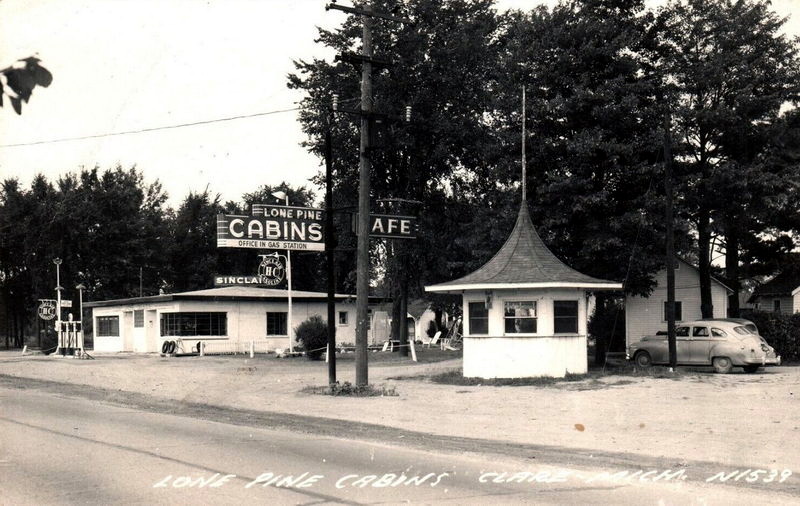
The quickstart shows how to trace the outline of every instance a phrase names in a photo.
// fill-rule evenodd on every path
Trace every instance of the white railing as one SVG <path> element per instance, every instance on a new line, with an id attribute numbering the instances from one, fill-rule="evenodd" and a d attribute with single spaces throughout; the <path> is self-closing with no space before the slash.
<path id="1" fill-rule="evenodd" d="M 203 350 L 202 355 L 224 355 L 247 354 L 266 354 L 275 350 L 270 348 L 270 340 L 258 339 L 260 340 L 238 341 L 208 341 L 202 342 Z"/>

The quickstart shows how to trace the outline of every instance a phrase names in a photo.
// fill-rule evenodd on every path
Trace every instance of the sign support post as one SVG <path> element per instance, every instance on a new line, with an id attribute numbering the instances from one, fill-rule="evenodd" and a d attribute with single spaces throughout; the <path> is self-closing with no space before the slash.
<path id="1" fill-rule="evenodd" d="M 293 353 L 292 317 L 292 297 L 291 252 L 288 248 L 286 253 L 287 263 L 287 270 L 286 274 L 287 278 L 288 301 L 287 322 L 287 334 L 289 342 L 289 353 Z M 285 200 L 285 204 L 288 209 L 289 206 L 289 199 L 288 194 L 282 191 L 278 191 L 271 194 L 276 198 Z"/>
<path id="2" fill-rule="evenodd" d="M 289 250 L 287 250 L 287 274 L 288 304 L 287 327 L 287 333 L 289 341 L 289 349 L 290 353 L 293 353 L 293 349 L 292 320 L 292 281 L 291 254 Z M 287 198 L 287 207 L 288 205 L 288 196 Z"/>
<path id="3" fill-rule="evenodd" d="M 84 339 L 85 339 L 83 327 L 83 310 L 82 306 L 83 302 L 82 295 L 83 291 L 86 287 L 82 283 L 75 286 L 79 291 L 79 320 L 78 324 L 79 329 L 78 340 L 78 346 L 81 357 L 84 357 L 86 353 L 84 347 Z"/>
<path id="4" fill-rule="evenodd" d="M 55 289 L 57 293 L 56 316 L 57 347 L 56 348 L 55 353 L 56 355 L 63 349 L 61 322 L 61 292 L 63 289 L 60 285 L 60 266 L 63 261 L 59 258 L 55 258 L 52 262 L 56 265 L 57 277 L 57 285 Z"/>

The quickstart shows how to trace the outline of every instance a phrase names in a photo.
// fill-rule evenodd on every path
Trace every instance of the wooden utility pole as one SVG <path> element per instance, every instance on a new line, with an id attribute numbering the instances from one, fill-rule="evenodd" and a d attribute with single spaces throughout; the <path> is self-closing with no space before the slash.
<path id="1" fill-rule="evenodd" d="M 669 359 L 670 368 L 674 370 L 677 364 L 677 357 L 675 327 L 675 272 L 673 205 L 673 185 L 671 139 L 671 124 L 670 115 L 666 111 L 664 121 L 664 182 L 666 206 L 665 213 L 665 236 L 666 249 L 667 297 L 666 318 L 667 322 Z"/>
<path id="2" fill-rule="evenodd" d="M 335 316 L 335 288 L 334 251 L 335 245 L 333 219 L 332 186 L 332 145 L 331 134 L 333 111 L 328 116 L 328 122 L 325 137 L 326 190 L 325 201 L 325 248 L 327 279 L 327 330 L 328 340 L 327 347 L 328 369 L 328 376 L 329 386 L 337 383 L 336 374 L 336 346 L 335 331 L 336 327 Z M 332 107 L 335 111 L 336 104 Z"/>
<path id="3" fill-rule="evenodd" d="M 385 64 L 373 58 L 372 37 L 372 23 L 374 17 L 405 23 L 412 23 L 408 19 L 374 11 L 370 3 L 366 2 L 359 7 L 350 7 L 331 3 L 326 6 L 326 10 L 332 9 L 358 15 L 362 17 L 362 54 L 354 58 L 361 62 L 361 88 L 359 182 L 358 218 L 356 230 L 358 235 L 357 248 L 356 339 L 355 346 L 356 386 L 364 386 L 368 384 L 368 338 L 367 334 L 368 322 L 369 272 L 370 184 L 371 163 L 370 156 L 370 129 L 373 116 L 372 77 L 373 64 Z"/>
<path id="4" fill-rule="evenodd" d="M 364 9 L 368 13 L 362 16 L 362 55 L 365 59 L 362 63 L 361 94 L 361 107 L 362 113 L 360 129 L 359 186 L 357 241 L 357 318 L 355 352 L 356 374 L 356 386 L 368 385 L 368 338 L 367 334 L 368 322 L 369 270 L 370 179 L 371 165 L 369 149 L 370 131 L 370 115 L 372 111 L 372 65 L 369 60 L 372 56 L 372 17 L 368 14 L 371 9 L 370 4 L 365 4 Z"/>

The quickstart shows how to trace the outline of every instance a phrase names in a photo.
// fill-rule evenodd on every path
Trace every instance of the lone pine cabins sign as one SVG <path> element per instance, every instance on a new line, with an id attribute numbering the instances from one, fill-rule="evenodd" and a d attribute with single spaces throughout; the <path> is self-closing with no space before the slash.
<path id="1" fill-rule="evenodd" d="M 319 209 L 296 207 L 261 205 L 253 205 L 252 216 L 234 215 L 217 215 L 217 246 L 222 247 L 319 251 L 324 251 L 323 224 L 323 212 Z"/>

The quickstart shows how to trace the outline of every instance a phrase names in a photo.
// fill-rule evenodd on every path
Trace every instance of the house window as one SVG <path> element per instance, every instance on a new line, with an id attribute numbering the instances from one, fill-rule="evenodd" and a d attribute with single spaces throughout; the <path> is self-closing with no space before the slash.
<path id="1" fill-rule="evenodd" d="M 520 333 L 529 334 L 537 333 L 537 305 L 536 301 L 508 301 L 504 303 L 504 318 L 505 322 L 504 329 L 506 334 Z"/>
<path id="2" fill-rule="evenodd" d="M 287 328 L 287 312 L 266 312 L 266 336 L 284 336 L 288 335 Z"/>
<path id="3" fill-rule="evenodd" d="M 345 326 L 349 324 L 349 312 L 345 311 L 339 311 L 338 316 L 338 321 L 339 325 Z"/>
<path id="4" fill-rule="evenodd" d="M 781 311 L 781 300 L 779 299 L 774 299 L 773 304 L 773 311 L 777 313 L 780 313 Z"/>
<path id="5" fill-rule="evenodd" d="M 102 316 L 96 318 L 97 326 L 97 336 L 103 337 L 107 337 L 111 336 L 116 337 L 120 335 L 119 330 L 119 316 Z"/>
<path id="6" fill-rule="evenodd" d="M 674 311 L 675 321 L 682 321 L 682 301 L 674 301 Z M 667 321 L 668 302 L 666 300 L 663 305 L 663 321 Z"/>
<path id="7" fill-rule="evenodd" d="M 470 335 L 483 335 L 488 334 L 488 310 L 484 302 L 469 302 L 468 307 L 469 329 Z"/>
<path id="8" fill-rule="evenodd" d="M 142 310 L 135 310 L 134 313 L 134 327 L 137 328 L 143 328 L 144 326 L 144 311 Z"/>
<path id="9" fill-rule="evenodd" d="M 554 333 L 578 333 L 578 301 L 554 301 Z"/>
<path id="10" fill-rule="evenodd" d="M 227 312 L 175 312 L 173 313 L 162 313 L 160 319 L 160 328 L 161 336 L 225 336 L 227 333 Z"/>

